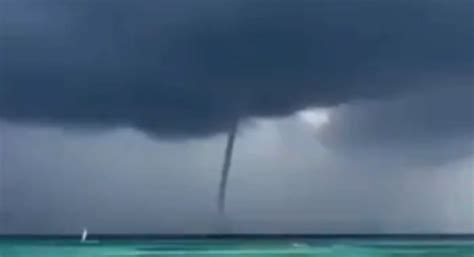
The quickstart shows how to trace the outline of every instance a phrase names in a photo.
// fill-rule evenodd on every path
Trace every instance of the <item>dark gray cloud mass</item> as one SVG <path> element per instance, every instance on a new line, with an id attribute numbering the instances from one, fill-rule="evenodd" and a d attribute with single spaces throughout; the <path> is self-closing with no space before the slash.
<path id="1" fill-rule="evenodd" d="M 468 135 L 473 134 L 474 122 L 474 110 L 473 105 L 474 87 L 461 86 L 448 84 L 427 92 L 418 92 L 405 97 L 384 101 L 376 101 L 362 102 L 336 108 L 332 111 L 331 121 L 325 129 L 325 138 L 329 139 L 338 140 L 342 143 L 356 144 L 391 143 L 395 142 L 414 141 L 422 142 Z"/>
<path id="2" fill-rule="evenodd" d="M 398 166 L 400 161 L 435 166 L 447 161 L 468 156 L 474 152 L 474 86 L 462 86 L 441 82 L 441 86 L 432 89 L 428 92 L 420 92 L 388 101 L 367 101 L 345 105 L 332 109 L 330 121 L 318 131 L 318 136 L 326 145 L 342 151 L 357 152 L 361 147 L 368 156 L 376 154 L 380 156 L 389 155 Z M 432 83 L 440 85 L 438 81 Z"/>
<path id="3" fill-rule="evenodd" d="M 388 97 L 408 91 L 440 86 L 432 82 L 453 79 L 463 81 L 467 87 L 472 87 L 474 28 L 474 1 L 467 0 L 445 1 L 369 1 L 335 0 L 307 1 L 299 0 L 283 1 L 207 0 L 198 2 L 191 0 L 134 1 L 83 0 L 0 0 L 2 12 L 1 34 L 0 117 L 8 120 L 89 127 L 132 126 L 160 136 L 199 136 L 227 130 L 235 120 L 255 116 L 285 115 L 309 106 L 332 106 L 360 99 Z"/>

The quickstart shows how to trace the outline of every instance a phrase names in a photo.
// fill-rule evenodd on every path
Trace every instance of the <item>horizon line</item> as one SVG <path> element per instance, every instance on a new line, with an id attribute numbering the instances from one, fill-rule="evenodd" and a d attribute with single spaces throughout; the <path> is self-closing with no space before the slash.
<path id="1" fill-rule="evenodd" d="M 374 239 L 398 239 L 467 239 L 474 240 L 474 233 L 228 233 L 224 234 L 212 233 L 194 233 L 190 234 L 168 233 L 108 233 L 89 233 L 89 238 L 100 239 L 187 239 L 289 239 L 293 238 L 308 239 L 365 239 L 369 238 Z M 54 234 L 50 233 L 46 234 L 34 233 L 13 233 L 15 234 L 0 233 L 0 239 L 69 239 L 78 238 L 81 233 L 73 234 L 69 233 L 65 234 Z"/>

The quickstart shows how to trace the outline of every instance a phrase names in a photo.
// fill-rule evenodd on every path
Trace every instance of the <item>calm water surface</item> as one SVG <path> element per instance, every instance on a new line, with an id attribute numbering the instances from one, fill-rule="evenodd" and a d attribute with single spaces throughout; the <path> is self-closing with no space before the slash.
<path id="1" fill-rule="evenodd" d="M 206 240 L 114 240 L 90 241 L 82 244 L 77 240 L 26 240 L 0 239 L 0 257 L 7 257 L 112 257 L 174 257 L 179 256 L 194 257 L 215 257 L 219 256 L 230 257 L 269 257 L 273 256 L 288 257 L 302 257 L 306 256 L 329 257 L 461 257 L 474 257 L 474 240 L 307 240 Z"/>

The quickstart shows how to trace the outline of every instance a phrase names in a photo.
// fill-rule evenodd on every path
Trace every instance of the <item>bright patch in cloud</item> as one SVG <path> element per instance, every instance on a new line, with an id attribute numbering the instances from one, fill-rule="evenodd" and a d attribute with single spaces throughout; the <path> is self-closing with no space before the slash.
<path id="1" fill-rule="evenodd" d="M 321 127 L 329 122 L 329 113 L 326 109 L 322 109 L 318 108 L 320 109 L 309 109 L 302 111 L 298 112 L 297 116 L 303 121 L 307 124 L 317 129 Z"/>

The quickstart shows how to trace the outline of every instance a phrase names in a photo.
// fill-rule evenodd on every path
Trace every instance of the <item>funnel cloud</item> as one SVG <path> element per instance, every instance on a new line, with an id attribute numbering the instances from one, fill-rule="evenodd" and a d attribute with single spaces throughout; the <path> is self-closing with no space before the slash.
<path id="1" fill-rule="evenodd" d="M 221 179 L 219 189 L 218 202 L 218 206 L 219 212 L 223 213 L 225 209 L 225 204 L 227 188 L 229 173 L 231 166 L 233 149 L 238 126 L 238 121 L 232 127 L 229 132 L 227 136 L 227 140 L 224 159 L 221 175 Z"/>

